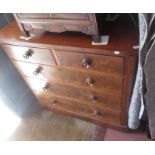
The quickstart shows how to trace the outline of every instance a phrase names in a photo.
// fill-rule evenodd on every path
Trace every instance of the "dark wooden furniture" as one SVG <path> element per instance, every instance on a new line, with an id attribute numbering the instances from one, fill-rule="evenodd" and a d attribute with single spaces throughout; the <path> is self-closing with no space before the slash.
<path id="1" fill-rule="evenodd" d="M 108 25 L 103 34 L 110 34 L 110 39 L 108 45 L 103 45 L 95 46 L 91 45 L 91 37 L 83 34 L 70 32 L 68 32 L 61 34 L 54 33 L 54 34 L 47 32 L 40 37 L 27 40 L 28 41 L 20 39 L 21 33 L 18 28 L 17 24 L 13 22 L 1 30 L 0 31 L 0 42 L 1 46 L 7 54 L 31 89 L 41 105 L 46 109 L 58 112 L 90 121 L 98 124 L 117 129 L 126 129 L 128 120 L 128 109 L 134 81 L 134 74 L 136 69 L 137 55 L 137 51 L 132 48 L 138 43 L 137 36 L 138 36 L 138 32 L 130 22 L 124 20 L 125 26 L 119 22 L 109 26 Z"/>
<path id="2" fill-rule="evenodd" d="M 99 42 L 100 41 L 99 30 L 99 25 L 98 25 L 95 13 L 18 13 L 14 15 L 18 23 L 20 29 L 23 33 L 24 35 L 29 36 L 32 31 L 35 30 L 41 30 L 46 31 L 55 32 L 59 33 L 67 31 L 75 31 L 84 33 L 90 35 L 92 35 L 95 42 Z M 104 22 L 104 14 L 97 14 L 98 18 L 100 18 L 100 23 L 103 22 Z"/>

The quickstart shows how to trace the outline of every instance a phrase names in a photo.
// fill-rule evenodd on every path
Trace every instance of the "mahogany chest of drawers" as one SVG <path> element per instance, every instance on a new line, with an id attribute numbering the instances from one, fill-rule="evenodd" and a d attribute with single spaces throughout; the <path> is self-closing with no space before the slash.
<path id="1" fill-rule="evenodd" d="M 99 42 L 100 40 L 100 33 L 99 29 L 102 22 L 103 23 L 104 22 L 105 14 L 100 14 L 96 15 L 95 13 L 18 13 L 13 15 L 15 16 L 15 17 L 20 29 L 24 35 L 29 36 L 32 31 L 35 30 L 55 32 L 59 33 L 67 31 L 74 31 L 81 32 L 88 35 L 92 35 L 93 39 L 95 42 Z M 99 20 L 99 22 L 96 21 Z"/>
<path id="2" fill-rule="evenodd" d="M 16 23 L 12 22 L 0 31 L 0 44 L 29 86 L 41 105 L 47 109 L 83 119 L 108 127 L 119 129 L 127 128 L 128 116 L 128 109 L 134 81 L 134 74 L 136 69 L 137 55 L 137 51 L 132 48 L 137 42 L 135 30 L 132 35 L 129 33 L 120 32 L 116 31 L 115 35 L 110 38 L 108 45 L 103 45 L 95 46 L 91 45 L 91 37 L 83 34 L 75 35 L 72 33 L 57 34 L 45 33 L 42 37 L 25 40 L 20 39 L 21 33 Z M 117 32 L 121 38 L 116 39 Z"/>

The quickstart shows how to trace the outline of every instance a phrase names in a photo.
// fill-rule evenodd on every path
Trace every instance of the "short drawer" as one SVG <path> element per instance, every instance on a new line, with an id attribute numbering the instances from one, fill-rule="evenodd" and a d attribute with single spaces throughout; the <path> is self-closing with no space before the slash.
<path id="1" fill-rule="evenodd" d="M 54 18 L 63 19 L 88 19 L 88 14 L 86 13 L 19 13 L 16 15 L 20 18 L 25 19 L 41 18 L 44 19 L 48 18 L 52 18 L 56 19 Z"/>
<path id="2" fill-rule="evenodd" d="M 116 75 L 122 75 L 123 71 L 123 58 L 119 57 L 110 56 L 100 55 L 91 54 L 79 53 L 74 52 L 60 51 L 56 50 L 56 55 L 58 59 L 59 64 L 63 66 L 77 68 L 84 69 L 88 71 L 92 71 L 111 74 Z"/>
<path id="3" fill-rule="evenodd" d="M 15 46 L 7 45 L 2 45 L 2 47 L 8 55 L 10 58 L 21 61 L 36 63 L 50 65 L 55 65 L 55 62 L 51 51 L 47 49 L 42 49 L 26 47 Z"/>
<path id="4" fill-rule="evenodd" d="M 78 86 L 85 87 L 89 89 L 97 90 L 105 92 L 112 94 L 119 94 L 119 96 L 122 92 L 122 78 L 118 77 L 112 77 L 104 75 L 99 75 L 92 73 L 82 72 L 70 70 L 59 67 L 46 66 L 44 65 L 34 64 L 23 62 L 18 61 L 14 61 L 15 64 L 19 70 L 22 74 L 27 76 L 49 81 L 53 82 L 54 81 L 64 84 L 69 84 Z"/>
<path id="5" fill-rule="evenodd" d="M 86 103 L 90 105 L 92 105 L 103 108 L 109 108 L 117 111 L 121 111 L 121 96 L 116 95 L 112 95 L 100 93 L 95 91 L 89 90 L 82 88 L 74 87 L 60 84 L 56 83 L 51 83 L 47 81 L 40 80 L 33 78 L 26 77 L 26 79 L 25 79 L 32 90 L 36 90 L 42 92 L 47 92 L 53 94 L 59 95 L 60 96 L 64 96 L 68 98 L 70 98 L 74 100 L 78 100 L 79 102 Z"/>
<path id="6" fill-rule="evenodd" d="M 103 110 L 105 109 L 98 108 L 94 106 L 91 106 L 74 101 L 73 101 L 56 96 L 46 93 L 35 92 L 35 94 L 40 104 L 45 108 L 49 110 L 60 110 L 64 111 L 81 116 L 95 120 L 100 120 L 101 122 L 105 122 L 115 124 L 120 124 L 121 117 L 121 113 L 119 112 L 112 111 L 108 110 Z"/>

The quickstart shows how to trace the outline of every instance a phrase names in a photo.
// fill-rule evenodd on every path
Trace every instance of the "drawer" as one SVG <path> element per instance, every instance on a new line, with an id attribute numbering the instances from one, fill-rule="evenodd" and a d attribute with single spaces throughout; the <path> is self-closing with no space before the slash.
<path id="1" fill-rule="evenodd" d="M 5 50 L 9 57 L 11 57 L 13 59 L 21 61 L 36 63 L 50 65 L 55 65 L 55 62 L 51 51 L 47 49 L 42 49 L 26 47 L 13 46 L 9 45 L 2 45 L 2 48 Z"/>
<path id="2" fill-rule="evenodd" d="M 49 110 L 56 110 L 61 111 L 59 110 L 65 111 L 70 113 L 79 115 L 80 116 L 84 116 L 84 117 L 96 120 L 100 120 L 102 122 L 112 123 L 116 124 L 120 124 L 121 116 L 121 114 L 122 113 L 113 111 L 101 109 L 94 106 L 90 106 L 85 104 L 82 104 L 78 102 L 65 99 L 61 97 L 55 96 L 51 94 L 47 93 L 41 93 L 36 91 L 35 94 L 40 104 L 45 108 Z"/>
<path id="3" fill-rule="evenodd" d="M 63 85 L 56 83 L 51 83 L 46 81 L 40 80 L 33 78 L 26 77 L 26 79 L 25 79 L 32 90 L 36 90 L 42 92 L 47 92 L 53 94 L 70 98 L 73 100 L 78 100 L 79 102 L 86 103 L 90 105 L 92 105 L 103 108 L 110 108 L 114 110 L 120 111 L 121 109 L 121 96 L 116 95 L 111 95 L 100 93 L 98 93 L 94 91 L 81 88 Z"/>
<path id="4" fill-rule="evenodd" d="M 118 77 L 112 77 L 104 75 L 99 75 L 91 73 L 68 70 L 60 67 L 56 67 L 41 65 L 28 63 L 24 62 L 14 61 L 15 64 L 22 74 L 27 76 L 36 78 L 53 82 L 54 81 L 64 84 L 69 84 L 78 86 L 85 87 L 89 89 L 93 89 L 105 92 L 112 94 L 119 94 L 119 96 L 122 92 L 122 78 Z"/>
<path id="5" fill-rule="evenodd" d="M 59 64 L 63 66 L 77 68 L 84 69 L 88 71 L 92 71 L 106 73 L 116 75 L 122 75 L 123 71 L 123 58 L 119 57 L 109 56 L 97 55 L 93 54 L 77 53 L 73 52 L 61 51 L 56 50 L 56 55 L 58 59 Z"/>
<path id="6" fill-rule="evenodd" d="M 40 18 L 44 19 L 47 18 L 52 18 L 56 19 L 54 18 L 63 19 L 88 19 L 88 14 L 86 13 L 19 13 L 16 15 L 20 18 L 24 19 L 25 18 L 30 19 L 37 18 L 35 19 Z"/>

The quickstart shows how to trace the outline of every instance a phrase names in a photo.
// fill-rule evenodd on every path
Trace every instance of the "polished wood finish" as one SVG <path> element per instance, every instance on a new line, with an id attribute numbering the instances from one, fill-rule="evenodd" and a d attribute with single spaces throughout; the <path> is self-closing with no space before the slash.
<path id="1" fill-rule="evenodd" d="M 60 96 L 64 96 L 71 99 L 76 101 L 77 100 L 82 103 L 87 103 L 93 105 L 95 105 L 101 107 L 105 107 L 110 108 L 114 110 L 121 111 L 121 95 L 114 95 L 96 92 L 95 90 L 90 90 L 73 86 L 57 83 L 46 81 L 40 80 L 33 78 L 27 78 L 29 77 L 25 78 L 25 79 L 32 90 L 43 92 L 46 92 L 59 95 Z M 95 98 L 93 101 L 91 98 L 93 95 Z"/>
<path id="2" fill-rule="evenodd" d="M 93 36 L 93 40 L 96 42 L 100 42 L 100 39 L 98 27 L 96 17 L 97 16 L 93 13 L 88 13 L 90 14 L 84 13 L 79 13 L 81 14 L 75 13 L 44 13 L 46 14 L 42 13 L 16 13 L 18 14 L 14 14 L 17 21 L 22 32 L 24 32 L 24 35 L 30 36 L 33 30 L 38 30 L 61 33 L 61 32 L 70 31 L 75 31 L 84 33 Z M 101 19 L 104 20 L 104 18 Z"/>
<path id="3" fill-rule="evenodd" d="M 112 124 L 118 125 L 119 127 L 120 123 L 120 113 L 118 112 L 111 111 L 106 109 L 102 109 L 92 105 L 90 106 L 86 104 L 83 104 L 79 102 L 66 99 L 67 98 L 62 98 L 62 97 L 47 93 L 45 94 L 40 93 L 42 94 L 36 92 L 37 97 L 40 102 L 45 104 L 41 105 L 50 110 L 56 109 L 57 110 L 60 110 L 58 109 L 69 112 L 73 112 L 78 115 L 83 116 L 87 118 L 91 118 L 95 120 L 97 120 L 103 123 L 104 122 L 108 122 Z"/>
<path id="4" fill-rule="evenodd" d="M 59 34 L 55 33 L 48 33 L 48 32 L 41 35 L 42 36 L 35 37 L 29 40 L 25 40 L 20 38 L 21 34 L 21 32 L 18 28 L 16 22 L 12 22 L 7 26 L 6 26 L 0 30 L 1 33 L 0 38 L 0 43 L 15 45 L 19 46 L 23 46 L 34 47 L 44 49 L 53 49 L 69 51 L 79 52 L 79 49 L 82 53 L 106 55 L 126 57 L 131 56 L 137 55 L 137 50 L 133 49 L 133 46 L 138 44 L 138 38 L 137 40 L 138 33 L 136 29 L 131 26 L 131 24 L 127 19 L 127 21 L 123 19 L 123 23 L 125 23 L 125 27 L 122 23 L 120 19 L 117 24 L 113 23 L 107 23 L 105 29 L 103 29 L 103 35 L 110 35 L 108 45 L 100 45 L 96 46 L 92 45 L 92 41 L 90 36 L 85 35 L 71 32 Z M 113 52 L 117 51 L 121 52 L 118 55 Z M 114 30 L 108 28 L 114 27 Z"/>
<path id="5" fill-rule="evenodd" d="M 55 63 L 55 61 L 50 50 L 46 49 L 33 48 L 29 47 L 24 47 L 14 46 L 6 45 L 2 45 L 2 48 L 7 52 L 8 56 L 15 60 L 23 61 L 28 62 L 43 64 L 48 65 L 54 65 Z"/>
<path id="6" fill-rule="evenodd" d="M 91 45 L 91 37 L 89 36 L 77 33 L 71 33 L 67 32 L 59 34 L 46 32 L 39 36 L 26 41 L 20 38 L 21 34 L 16 23 L 13 22 L 0 31 L 0 42 L 1 46 L 13 62 L 23 78 L 26 81 L 41 105 L 49 110 L 55 111 L 99 124 L 117 129 L 127 129 L 128 111 L 128 107 L 129 105 L 133 87 L 137 61 L 137 51 L 132 47 L 138 44 L 138 31 L 127 18 L 122 15 L 124 17 L 117 20 L 117 22 L 108 22 L 102 34 L 110 35 L 110 37 L 108 45 Z"/>
<path id="7" fill-rule="evenodd" d="M 122 78 L 120 77 L 114 77 L 106 75 L 98 74 L 91 73 L 83 71 L 77 71 L 60 67 L 51 66 L 47 66 L 39 64 L 35 64 L 18 61 L 13 61 L 16 66 L 23 75 L 30 77 L 37 78 L 42 80 L 46 80 L 52 82 L 56 82 L 64 84 L 73 85 L 87 88 L 88 89 L 105 92 L 111 94 L 119 94 L 119 96 L 122 92 Z M 37 71 L 38 71 L 37 74 L 33 74 Z"/>
<path id="8" fill-rule="evenodd" d="M 121 76 L 123 72 L 123 58 L 119 57 L 105 56 L 91 54 L 77 53 L 74 52 L 58 51 L 59 50 L 55 51 L 56 55 L 57 56 L 59 65 L 65 66 L 67 67 L 71 67 L 90 70 L 97 72 L 100 72 L 117 75 Z"/>
<path id="9" fill-rule="evenodd" d="M 134 84 L 136 71 L 137 67 L 138 55 L 133 58 L 134 57 L 129 57 L 125 59 L 125 67 L 124 65 L 125 69 L 124 72 L 125 72 L 124 76 L 123 85 L 124 89 L 128 88 L 124 93 L 122 97 L 122 115 L 125 117 L 122 117 L 122 124 L 125 125 L 128 123 L 128 112 L 129 106 L 131 99 L 132 92 Z"/>

